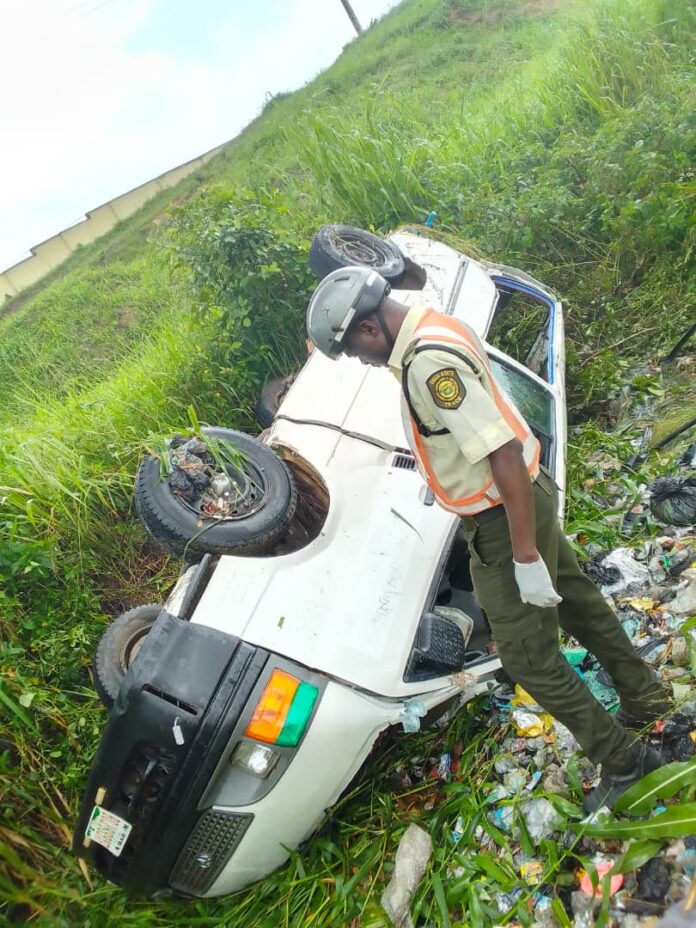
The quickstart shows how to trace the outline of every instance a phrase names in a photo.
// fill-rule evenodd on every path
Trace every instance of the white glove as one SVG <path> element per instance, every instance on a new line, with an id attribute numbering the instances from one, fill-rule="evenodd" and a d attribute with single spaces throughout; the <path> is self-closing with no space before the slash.
<path id="1" fill-rule="evenodd" d="M 528 603 L 543 608 L 548 608 L 556 605 L 563 600 L 555 590 L 547 568 L 543 559 L 528 563 L 519 563 L 514 560 L 514 571 L 522 602 Z"/>

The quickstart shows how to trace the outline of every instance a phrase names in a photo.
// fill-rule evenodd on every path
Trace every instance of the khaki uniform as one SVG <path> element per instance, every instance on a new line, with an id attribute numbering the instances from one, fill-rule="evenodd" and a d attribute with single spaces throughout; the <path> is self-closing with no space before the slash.
<path id="1" fill-rule="evenodd" d="M 559 626 L 595 655 L 614 680 L 624 709 L 647 722 L 656 719 L 670 708 L 667 693 L 635 651 L 618 620 L 592 582 L 583 573 L 559 523 L 557 489 L 550 475 L 538 466 L 539 446 L 510 398 L 488 382 L 479 362 L 475 373 L 465 346 L 468 338 L 474 358 L 479 345 L 486 365 L 485 351 L 475 335 L 457 321 L 422 307 L 415 307 L 406 315 L 387 365 L 405 389 L 402 406 L 407 437 L 422 472 L 441 506 L 462 515 L 462 533 L 468 544 L 471 574 L 476 595 L 488 618 L 502 664 L 509 675 L 522 685 L 545 709 L 572 731 L 588 757 L 612 773 L 624 773 L 635 765 L 638 747 L 634 738 L 600 704 L 563 657 L 559 648 Z M 542 608 L 522 602 L 514 575 L 513 557 L 507 518 L 491 474 L 487 456 L 517 436 L 521 441 L 534 492 L 536 519 L 536 544 L 562 601 L 557 607 Z M 447 429 L 445 434 L 425 436 L 419 431 L 416 415 L 426 432 Z M 462 358 L 441 349 L 453 345 L 464 349 Z M 450 331 L 440 343 L 433 333 Z"/>

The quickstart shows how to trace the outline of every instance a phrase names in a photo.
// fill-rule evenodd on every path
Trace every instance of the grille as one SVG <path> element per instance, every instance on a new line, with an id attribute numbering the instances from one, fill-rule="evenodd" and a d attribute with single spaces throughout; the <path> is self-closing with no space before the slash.
<path id="1" fill-rule="evenodd" d="M 416 470 L 416 463 L 414 457 L 410 454 L 399 452 L 395 452 L 391 460 L 391 466 L 395 468 L 411 470 Z"/>
<path id="2" fill-rule="evenodd" d="M 201 894 L 207 891 L 217 878 L 235 850 L 253 819 L 254 815 L 212 810 L 208 810 L 200 818 L 178 858 L 169 880 L 171 887 L 178 891 L 189 894 Z"/>

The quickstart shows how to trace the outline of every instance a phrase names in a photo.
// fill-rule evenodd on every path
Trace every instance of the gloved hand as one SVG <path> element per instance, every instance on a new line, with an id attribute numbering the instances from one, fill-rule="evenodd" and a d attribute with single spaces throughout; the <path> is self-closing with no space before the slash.
<path id="1" fill-rule="evenodd" d="M 555 590 L 546 565 L 541 557 L 537 560 L 529 563 L 519 563 L 514 560 L 514 571 L 522 602 L 545 608 L 557 605 L 562 599 Z"/>

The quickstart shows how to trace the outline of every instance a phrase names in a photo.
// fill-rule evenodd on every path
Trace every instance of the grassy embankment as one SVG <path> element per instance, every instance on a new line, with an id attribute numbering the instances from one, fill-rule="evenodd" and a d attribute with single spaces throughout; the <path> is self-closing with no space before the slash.
<path id="1" fill-rule="evenodd" d="M 303 304 L 310 285 L 300 259 L 314 228 L 323 221 L 343 221 L 382 229 L 438 211 L 440 229 L 508 263 L 525 268 L 558 288 L 568 304 L 570 410 L 575 420 L 600 412 L 632 380 L 635 391 L 655 390 L 656 378 L 633 371 L 673 343 L 694 314 L 693 235 L 693 12 L 688 3 L 611 0 L 592 15 L 584 6 L 515 0 L 411 0 L 347 49 L 335 66 L 298 94 L 271 102 L 260 119 L 196 175 L 93 245 L 81 250 L 43 286 L 5 305 L 0 316 L 0 380 L 4 401 L 0 421 L 0 579 L 0 709 L 5 716 L 0 778 L 2 795 L 0 895 L 7 918 L 31 917 L 36 925 L 303 925 L 384 924 L 376 900 L 407 815 L 408 798 L 379 777 L 369 778 L 340 809 L 331 832 L 272 878 L 229 901 L 165 906 L 126 902 L 121 893 L 87 878 L 65 851 L 87 762 L 105 718 L 89 686 L 88 659 L 104 623 L 126 603 L 160 599 L 176 567 L 152 553 L 131 514 L 130 492 L 136 459 L 146 434 L 185 423 L 192 402 L 200 418 L 253 429 L 253 397 L 266 370 L 287 368 L 301 353 Z M 449 743 L 464 737 L 467 776 L 449 786 L 444 801 L 424 817 L 439 851 L 416 904 L 425 921 L 488 924 L 490 895 L 519 881 L 507 860 L 498 871 L 471 853 L 458 855 L 465 872 L 453 881 L 447 873 L 456 856 L 447 834 L 459 814 L 472 823 L 481 816 L 491 734 L 478 728 L 469 710 L 447 734 Z M 576 489 L 587 467 L 587 450 L 598 443 L 624 454 L 627 441 L 591 424 L 571 438 L 571 469 Z M 570 501 L 569 523 L 607 541 L 613 530 L 600 525 L 593 502 L 577 491 Z M 551 884 L 564 871 L 557 848 L 542 847 Z M 406 756 L 427 752 L 428 736 L 416 736 L 397 750 Z M 165 235 L 166 211 L 178 199 L 185 201 Z M 282 315 L 266 301 L 271 292 L 283 292 Z M 395 753 L 374 762 L 382 773 L 393 765 Z M 220 230 L 231 230 L 232 246 L 221 244 Z M 258 332 L 274 347 L 260 352 Z M 693 415 L 693 391 L 681 404 Z M 270 257 L 259 271 L 259 248 Z"/>

